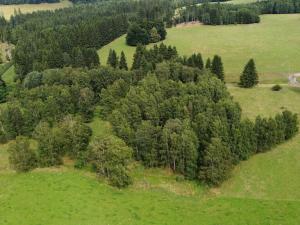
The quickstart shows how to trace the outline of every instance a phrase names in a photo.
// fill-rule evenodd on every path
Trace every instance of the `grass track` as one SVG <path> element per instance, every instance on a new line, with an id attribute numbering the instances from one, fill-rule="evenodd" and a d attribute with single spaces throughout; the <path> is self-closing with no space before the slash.
<path id="1" fill-rule="evenodd" d="M 237 82 L 243 67 L 250 58 L 254 58 L 260 77 L 261 82 L 268 83 L 283 82 L 287 82 L 287 74 L 294 72 L 300 71 L 300 53 L 299 49 L 300 43 L 300 31 L 299 27 L 300 21 L 300 14 L 288 15 L 267 15 L 261 16 L 261 23 L 257 24 L 245 25 L 207 26 L 200 25 L 172 28 L 168 30 L 167 38 L 164 42 L 169 45 L 175 45 L 181 55 L 187 55 L 193 52 L 201 52 L 204 58 L 211 57 L 215 54 L 221 55 L 224 62 L 226 77 L 227 82 Z M 125 45 L 125 36 L 123 36 L 99 50 L 100 59 L 102 64 L 106 63 L 108 53 L 110 48 L 114 49 L 120 54 L 122 49 L 125 53 L 130 66 L 132 63 L 132 57 L 136 48 Z"/>

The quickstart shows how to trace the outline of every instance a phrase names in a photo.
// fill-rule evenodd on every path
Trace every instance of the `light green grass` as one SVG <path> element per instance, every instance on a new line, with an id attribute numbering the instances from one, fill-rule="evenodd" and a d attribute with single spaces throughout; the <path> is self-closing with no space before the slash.
<path id="1" fill-rule="evenodd" d="M 2 78 L 7 85 L 14 85 L 14 83 L 15 71 L 14 66 L 11 66 L 2 76 Z"/>
<path id="2" fill-rule="evenodd" d="M 132 171 L 135 183 L 127 189 L 119 190 L 111 187 L 100 181 L 92 174 L 86 171 L 76 170 L 70 167 L 36 170 L 26 174 L 17 174 L 8 169 L 6 146 L 0 145 L 0 166 L 0 187 L 0 224 L 8 225 L 21 224 L 27 225 L 36 224 L 73 224 L 87 225 L 108 224 L 167 224 L 174 225 L 178 224 L 199 225 L 298 225 L 300 220 L 300 181 L 299 177 L 300 163 L 300 135 L 290 141 L 277 147 L 269 152 L 254 156 L 236 167 L 231 178 L 219 188 L 210 190 L 194 182 L 182 181 L 176 181 L 177 176 L 167 170 L 157 169 L 145 169 L 138 164 L 133 166 Z M 228 88 L 234 97 L 241 105 L 244 111 L 244 116 L 254 119 L 257 114 L 268 116 L 273 115 L 283 107 L 300 113 L 300 102 L 296 100 L 300 97 L 300 90 L 285 86 L 281 92 L 273 92 L 267 84 L 253 89 L 243 89 L 231 86 Z M 95 133 L 94 135 L 102 137 L 112 133 L 110 124 L 97 118 L 90 124 Z"/>
<path id="3" fill-rule="evenodd" d="M 287 81 L 287 74 L 294 72 L 300 71 L 300 53 L 299 49 L 300 43 L 300 31 L 299 27 L 300 21 L 300 14 L 288 15 L 267 15 L 261 16 L 261 23 L 257 24 L 245 25 L 209 26 L 200 25 L 172 28 L 167 30 L 168 34 L 164 43 L 170 45 L 175 45 L 181 55 L 189 55 L 193 52 L 201 52 L 204 58 L 211 57 L 215 54 L 221 55 L 224 63 L 226 78 L 227 82 L 237 82 L 244 66 L 250 58 L 254 58 L 260 77 L 261 82 L 270 83 Z M 123 36 L 99 50 L 100 59 L 102 64 L 106 64 L 108 53 L 110 48 L 115 49 L 119 55 L 122 49 L 125 53 L 130 66 L 132 63 L 132 57 L 136 48 L 127 46 L 125 42 L 125 36 Z"/>
<path id="4" fill-rule="evenodd" d="M 8 21 L 13 14 L 14 16 L 14 12 L 19 10 L 23 13 L 31 13 L 35 11 L 38 11 L 53 10 L 72 6 L 72 4 L 70 1 L 66 0 L 62 0 L 61 2 L 57 3 L 49 3 L 33 4 L 29 4 L 9 5 L 0 5 L 0 15 L 4 16 Z"/>

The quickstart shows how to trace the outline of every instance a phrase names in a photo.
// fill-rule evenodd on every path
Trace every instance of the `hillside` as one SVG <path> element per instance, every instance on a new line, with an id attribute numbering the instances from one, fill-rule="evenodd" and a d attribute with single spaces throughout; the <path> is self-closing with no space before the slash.
<path id="1" fill-rule="evenodd" d="M 265 15 L 261 16 L 261 23 L 248 25 L 205 26 L 199 25 L 189 25 L 168 29 L 167 39 L 163 42 L 168 45 L 175 45 L 179 53 L 186 56 L 192 52 L 200 52 L 204 58 L 211 57 L 216 53 L 223 57 L 224 64 L 227 82 L 237 82 L 242 69 L 249 58 L 254 58 L 258 71 L 261 75 L 260 80 L 265 83 L 286 82 L 288 73 L 300 71 L 300 65 L 298 61 L 300 53 L 297 49 L 300 44 L 299 34 L 300 36 L 299 24 L 300 14 L 294 14 L 292 15 Z M 107 45 L 98 51 L 101 63 L 105 65 L 109 49 L 114 49 L 119 53 L 123 50 L 128 59 L 129 66 L 132 64 L 132 59 L 135 49 L 125 44 L 125 35 Z"/>
<path id="2" fill-rule="evenodd" d="M 300 197 L 298 191 L 300 187 L 298 176 L 300 155 L 298 150 L 300 146 L 299 135 L 290 141 L 277 147 L 270 152 L 257 155 L 236 167 L 231 178 L 219 188 L 209 190 L 192 182 L 182 181 L 176 181 L 176 175 L 172 175 L 167 171 L 158 169 L 146 170 L 137 165 L 133 171 L 134 179 L 134 184 L 126 190 L 120 190 L 110 187 L 102 181 L 98 181 L 95 176 L 87 171 L 73 170 L 71 163 L 61 167 L 45 169 L 38 169 L 30 173 L 17 175 L 8 168 L 7 160 L 6 145 L 1 145 L 0 156 L 0 180 L 1 184 L 0 191 L 1 201 L 0 214 L 5 215 L 0 218 L 0 224 L 33 224 L 37 223 L 50 224 L 164 224 L 201 224 L 205 225 L 216 224 L 258 224 L 276 224 L 297 225 L 300 218 Z M 269 87 L 258 87 L 254 89 L 246 90 L 231 86 L 230 90 L 236 100 L 240 102 L 244 111 L 244 115 L 253 118 L 258 114 L 265 115 L 270 115 L 284 107 L 300 113 L 300 106 L 297 100 L 291 105 L 287 100 L 299 97 L 299 90 L 286 87 L 280 92 L 272 92 Z M 90 124 L 96 135 L 104 136 L 111 132 L 109 124 L 98 119 Z M 263 104 L 269 107 L 257 107 Z"/>

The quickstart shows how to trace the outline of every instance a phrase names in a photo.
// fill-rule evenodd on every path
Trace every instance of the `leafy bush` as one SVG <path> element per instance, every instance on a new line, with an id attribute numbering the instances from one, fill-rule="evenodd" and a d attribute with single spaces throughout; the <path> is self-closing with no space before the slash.
<path id="1" fill-rule="evenodd" d="M 109 181 L 112 185 L 120 188 L 128 186 L 132 182 L 130 177 L 128 173 L 128 169 L 127 167 L 132 157 L 132 149 L 127 146 L 122 140 L 111 136 L 102 139 L 98 138 L 92 142 L 89 156 L 89 160 L 92 164 L 98 174 L 102 176 L 107 177 Z"/>
<path id="2" fill-rule="evenodd" d="M 274 91 L 279 91 L 283 88 L 279 85 L 277 84 L 275 85 L 271 88 L 273 92 Z"/>
<path id="3" fill-rule="evenodd" d="M 26 172 L 31 170 L 37 166 L 37 160 L 35 150 L 30 147 L 30 143 L 29 138 L 22 136 L 18 136 L 15 141 L 11 144 L 10 145 L 8 150 L 9 154 L 9 160 L 10 164 L 14 170 L 15 169 L 18 172 Z"/>

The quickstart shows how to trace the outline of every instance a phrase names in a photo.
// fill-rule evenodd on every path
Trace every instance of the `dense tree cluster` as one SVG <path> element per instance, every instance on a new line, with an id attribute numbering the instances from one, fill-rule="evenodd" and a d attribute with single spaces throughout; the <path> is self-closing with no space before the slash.
<path id="1" fill-rule="evenodd" d="M 203 24 L 212 25 L 239 24 L 243 24 L 258 23 L 260 20 L 259 15 L 259 11 L 257 7 L 248 5 L 240 5 L 222 4 L 216 3 L 218 4 L 210 4 L 206 2 L 200 6 L 194 5 L 188 6 L 180 11 L 179 15 L 175 19 L 175 23 L 187 22 L 192 21 L 199 21 L 203 23 Z"/>
<path id="2" fill-rule="evenodd" d="M 131 46 L 136 46 L 139 44 L 145 45 L 151 43 L 155 43 L 165 39 L 167 34 L 163 21 L 148 21 L 146 20 L 141 23 L 134 23 L 130 25 L 128 30 L 127 33 L 126 39 L 126 43 Z"/>
<path id="3" fill-rule="evenodd" d="M 256 5 L 258 5 L 261 10 L 261 13 L 264 14 L 279 14 L 296 13 L 300 13 L 300 0 L 271 0 L 267 1 L 261 1 L 256 3 Z"/>
<path id="4" fill-rule="evenodd" d="M 61 1 L 59 0 L 0 0 L 0 4 L 8 5 L 17 4 L 32 4 L 49 3 L 56 3 Z"/>
<path id="5" fill-rule="evenodd" d="M 104 116 L 112 123 L 117 135 L 133 148 L 135 159 L 143 162 L 145 166 L 166 166 L 177 172 L 184 174 L 187 178 L 198 179 L 208 184 L 218 185 L 229 176 L 232 166 L 242 160 L 247 159 L 250 155 L 267 150 L 276 145 L 292 137 L 297 131 L 297 116 L 287 111 L 277 115 L 274 119 L 258 117 L 255 122 L 241 119 L 241 110 L 238 104 L 234 102 L 227 91 L 223 82 L 208 73 L 195 68 L 186 67 L 179 63 L 170 63 L 157 64 L 156 69 L 137 84 L 133 86 L 122 80 L 119 80 L 101 91 L 101 103 L 105 110 Z"/>

